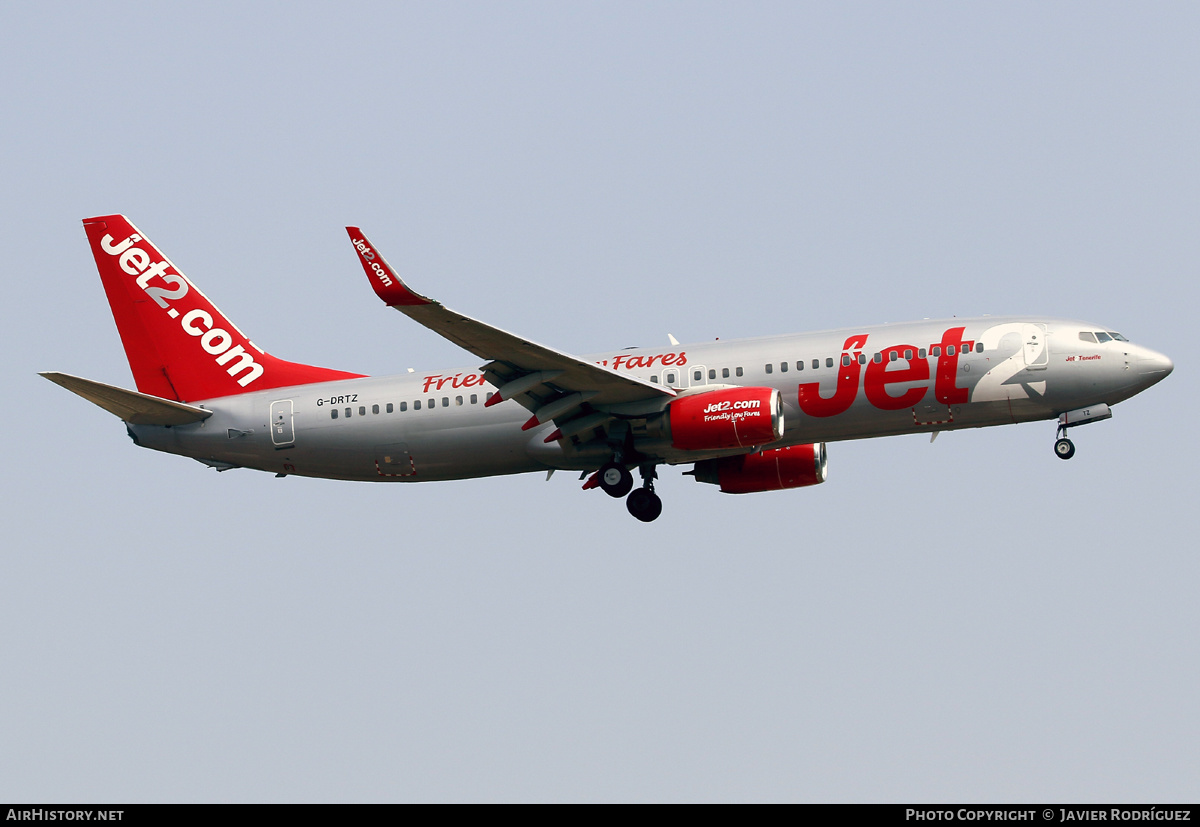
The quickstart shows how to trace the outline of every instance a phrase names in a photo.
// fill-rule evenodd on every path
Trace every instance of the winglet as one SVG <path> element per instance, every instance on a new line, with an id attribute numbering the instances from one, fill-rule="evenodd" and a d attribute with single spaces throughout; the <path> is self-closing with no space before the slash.
<path id="1" fill-rule="evenodd" d="M 409 306 L 435 304 L 432 300 L 418 294 L 409 289 L 358 227 L 347 227 L 347 232 L 358 254 L 362 265 L 372 287 L 381 300 L 390 306 Z"/>

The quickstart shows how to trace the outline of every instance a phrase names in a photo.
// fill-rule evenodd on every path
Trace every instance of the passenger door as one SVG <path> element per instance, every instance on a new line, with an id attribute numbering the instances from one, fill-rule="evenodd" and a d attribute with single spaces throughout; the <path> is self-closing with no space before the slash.
<path id="1" fill-rule="evenodd" d="M 1046 333 L 1046 325 L 1027 323 L 1022 326 L 1024 354 L 1026 368 L 1030 370 L 1045 370 L 1048 365 L 1048 343 Z"/>
<path id="2" fill-rule="evenodd" d="M 294 431 L 294 410 L 293 399 L 273 401 L 270 407 L 271 426 L 271 437 L 273 445 L 278 449 L 282 449 L 293 446 L 295 442 Z"/>

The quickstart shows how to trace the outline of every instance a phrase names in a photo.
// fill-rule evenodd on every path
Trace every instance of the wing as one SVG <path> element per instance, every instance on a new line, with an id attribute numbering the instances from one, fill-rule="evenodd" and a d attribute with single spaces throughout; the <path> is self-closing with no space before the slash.
<path id="1" fill-rule="evenodd" d="M 534 342 L 451 310 L 440 303 L 411 291 L 357 227 L 346 228 L 374 291 L 385 303 L 440 335 L 488 362 L 482 368 L 486 378 L 500 390 L 487 404 L 495 404 L 511 397 L 534 413 L 525 428 L 552 420 L 563 422 L 586 412 L 580 408 L 586 403 L 593 408 L 605 408 L 633 403 L 664 404 L 676 395 L 673 390 L 611 369 Z"/>

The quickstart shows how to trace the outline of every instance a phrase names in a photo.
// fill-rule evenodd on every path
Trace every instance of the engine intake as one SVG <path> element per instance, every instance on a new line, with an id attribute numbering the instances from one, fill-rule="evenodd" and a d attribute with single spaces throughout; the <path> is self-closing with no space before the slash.
<path id="1" fill-rule="evenodd" d="M 827 458 L 825 444 L 820 443 L 771 449 L 756 453 L 696 462 L 693 473 L 698 482 L 718 484 L 724 493 L 740 494 L 789 489 L 819 484 L 825 481 L 827 473 Z"/>

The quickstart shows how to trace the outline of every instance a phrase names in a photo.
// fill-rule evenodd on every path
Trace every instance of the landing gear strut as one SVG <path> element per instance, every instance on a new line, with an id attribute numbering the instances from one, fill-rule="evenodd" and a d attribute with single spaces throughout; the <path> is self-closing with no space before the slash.
<path id="1" fill-rule="evenodd" d="M 658 518 L 662 511 L 662 501 L 654 491 L 654 480 L 657 476 L 653 465 L 643 465 L 640 469 L 640 473 L 643 479 L 643 486 L 630 493 L 626 501 L 627 510 L 637 519 L 643 522 L 650 522 Z"/>

